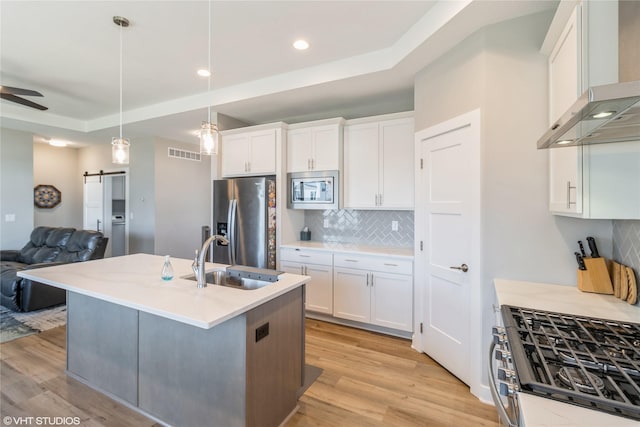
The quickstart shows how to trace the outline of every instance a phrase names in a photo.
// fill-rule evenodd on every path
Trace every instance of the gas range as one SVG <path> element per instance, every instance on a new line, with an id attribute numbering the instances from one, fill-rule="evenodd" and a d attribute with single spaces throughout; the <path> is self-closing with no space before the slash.
<path id="1" fill-rule="evenodd" d="M 607 320 L 503 305 L 501 310 L 507 339 L 500 340 L 503 348 L 497 352 L 500 358 L 512 362 L 514 370 L 502 369 L 501 379 L 508 379 L 511 390 L 532 394 L 640 421 L 640 324 Z"/>

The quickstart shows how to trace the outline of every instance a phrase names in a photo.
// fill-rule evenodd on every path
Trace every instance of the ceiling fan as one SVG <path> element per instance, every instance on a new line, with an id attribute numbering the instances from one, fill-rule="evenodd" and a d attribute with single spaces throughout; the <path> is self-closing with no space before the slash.
<path id="1" fill-rule="evenodd" d="M 6 86 L 0 86 L 0 98 L 13 102 L 26 106 L 40 110 L 46 110 L 49 108 L 18 96 L 16 95 L 29 96 L 38 96 L 42 97 L 43 95 L 37 91 L 26 89 L 12 87 Z"/>

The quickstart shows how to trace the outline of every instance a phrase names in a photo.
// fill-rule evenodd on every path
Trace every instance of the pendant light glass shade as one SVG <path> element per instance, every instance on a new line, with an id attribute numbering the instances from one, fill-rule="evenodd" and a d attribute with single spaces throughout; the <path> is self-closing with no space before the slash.
<path id="1" fill-rule="evenodd" d="M 200 153 L 208 155 L 218 155 L 218 130 L 216 124 L 208 122 L 202 122 L 200 134 Z"/>
<path id="2" fill-rule="evenodd" d="M 112 137 L 112 163 L 117 164 L 129 164 L 129 152 L 130 144 L 129 139 L 125 138 Z"/>

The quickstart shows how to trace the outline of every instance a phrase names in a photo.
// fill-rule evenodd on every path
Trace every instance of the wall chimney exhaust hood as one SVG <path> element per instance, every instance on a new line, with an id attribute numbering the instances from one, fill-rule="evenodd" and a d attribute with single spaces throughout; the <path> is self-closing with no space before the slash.
<path id="1" fill-rule="evenodd" d="M 571 146 L 618 142 L 640 140 L 640 80 L 621 83 L 611 84 L 593 87 L 583 94 L 571 107 L 538 141 L 537 145 L 538 149 L 557 148 Z"/>

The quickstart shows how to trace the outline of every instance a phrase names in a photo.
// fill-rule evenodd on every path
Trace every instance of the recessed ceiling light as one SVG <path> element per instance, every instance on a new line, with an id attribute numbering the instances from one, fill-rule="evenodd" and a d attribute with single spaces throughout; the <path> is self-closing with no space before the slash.
<path id="1" fill-rule="evenodd" d="M 555 143 L 558 145 L 564 145 L 569 144 L 573 142 L 572 140 L 562 140 Z"/>
<path id="2" fill-rule="evenodd" d="M 309 43 L 305 40 L 301 39 L 298 39 L 293 43 L 293 47 L 298 50 L 305 50 L 309 48 Z"/>
<path id="3" fill-rule="evenodd" d="M 49 140 L 49 145 L 57 147 L 65 147 L 68 145 L 67 142 L 60 140 Z"/>
<path id="4" fill-rule="evenodd" d="M 610 116 L 614 114 L 616 112 L 614 111 L 605 111 L 593 115 L 592 117 L 595 119 L 605 118 Z"/>
<path id="5" fill-rule="evenodd" d="M 209 70 L 205 69 L 199 69 L 198 71 L 197 69 L 197 74 L 202 77 L 207 77 L 211 76 L 211 74 Z"/>

